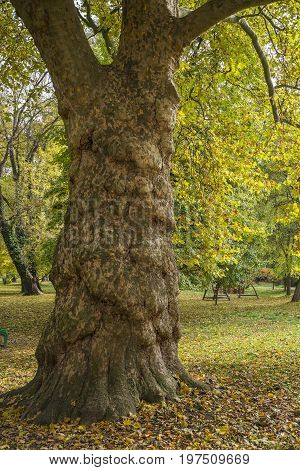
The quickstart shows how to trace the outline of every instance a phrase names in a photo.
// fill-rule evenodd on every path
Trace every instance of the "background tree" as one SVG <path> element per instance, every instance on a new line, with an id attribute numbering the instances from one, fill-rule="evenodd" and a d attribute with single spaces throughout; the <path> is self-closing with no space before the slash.
<path id="1" fill-rule="evenodd" d="M 1 121 L 0 132 L 2 143 L 2 158 L 0 164 L 0 213 L 1 221 L 0 228 L 4 241 L 21 279 L 23 294 L 28 295 L 40 293 L 36 261 L 37 242 L 34 232 L 39 232 L 40 237 L 42 227 L 38 222 L 37 217 L 40 212 L 38 182 L 42 178 L 37 170 L 39 166 L 37 158 L 38 150 L 44 142 L 57 118 L 52 116 L 50 104 L 52 100 L 51 94 L 47 93 L 47 86 L 45 74 L 32 77 L 32 87 L 26 84 L 9 87 L 2 86 L 0 116 Z"/>
<path id="2" fill-rule="evenodd" d="M 267 174 L 269 190 L 263 199 L 263 212 L 269 228 L 269 232 L 267 252 L 273 261 L 273 266 L 278 275 L 284 278 L 287 296 L 291 294 L 291 282 L 292 276 L 298 277 L 300 267 L 299 264 L 300 205 L 299 166 L 299 131 L 289 128 L 285 128 L 274 134 L 269 143 L 269 148 L 266 152 L 265 157 L 261 162 L 261 166 Z"/>
<path id="3" fill-rule="evenodd" d="M 0 147 L 1 151 L 0 164 L 0 231 L 9 253 L 20 277 L 22 286 L 22 291 L 25 295 L 40 294 L 40 288 L 37 269 L 37 245 L 42 230 L 41 221 L 37 218 L 41 211 L 39 200 L 40 196 L 38 187 L 41 180 L 41 174 L 35 170 L 39 167 L 37 156 L 40 147 L 44 144 L 51 128 L 57 119 L 55 109 L 53 105 L 53 94 L 47 74 L 34 46 L 32 41 L 25 29 L 15 16 L 13 8 L 6 2 L 1 11 L 3 40 L 1 44 L 1 57 L 5 58 L 1 64 L 0 107 Z"/>
<path id="4" fill-rule="evenodd" d="M 279 180 L 283 182 L 293 196 L 294 209 L 285 203 L 287 212 L 296 222 L 299 197 L 299 187 L 296 176 L 299 170 L 298 149 L 299 132 L 297 128 L 297 97 L 299 92 L 295 64 L 299 62 L 294 43 L 296 23 L 278 17 L 273 21 L 274 15 L 267 6 L 252 14 L 245 14 L 224 23 L 217 29 L 196 41 L 183 58 L 177 77 L 178 88 L 182 98 L 176 133 L 176 151 L 173 161 L 173 181 L 176 201 L 177 229 L 174 240 L 178 263 L 181 270 L 183 285 L 191 285 L 188 278 L 198 285 L 205 283 L 214 276 L 220 276 L 228 264 L 238 267 L 239 254 L 238 243 L 231 243 L 235 238 L 248 244 L 249 233 L 265 236 L 265 247 L 274 262 L 269 246 L 275 247 L 268 235 L 275 234 L 278 214 L 267 201 L 283 190 L 278 187 Z M 259 207 L 267 205 L 268 209 L 263 215 Z M 278 255 L 282 245 L 272 251 Z M 260 250 L 257 254 L 268 264 Z"/>

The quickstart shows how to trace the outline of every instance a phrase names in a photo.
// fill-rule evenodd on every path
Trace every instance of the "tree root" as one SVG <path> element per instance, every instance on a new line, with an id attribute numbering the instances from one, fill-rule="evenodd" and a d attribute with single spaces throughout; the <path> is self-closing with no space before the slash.
<path id="1" fill-rule="evenodd" d="M 186 372 L 186 371 L 180 362 L 178 369 L 178 375 L 181 381 L 185 383 L 187 386 L 200 390 L 203 394 L 208 392 L 212 390 L 211 386 L 206 383 L 202 381 L 199 381 L 190 376 L 190 374 Z"/>

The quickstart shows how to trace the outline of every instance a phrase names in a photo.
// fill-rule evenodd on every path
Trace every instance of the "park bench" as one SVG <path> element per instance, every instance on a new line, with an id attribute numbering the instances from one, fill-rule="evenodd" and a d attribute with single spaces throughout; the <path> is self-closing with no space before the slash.
<path id="1" fill-rule="evenodd" d="M 238 297 L 249 297 L 254 296 L 258 299 L 259 298 L 258 295 L 257 291 L 252 283 L 248 284 L 239 286 L 238 291 Z M 252 288 L 252 292 L 246 291 L 246 290 L 250 288 Z"/>
<path id="2" fill-rule="evenodd" d="M 1 329 L 0 327 L 0 337 L 3 337 L 3 345 L 1 346 L 5 347 L 7 346 L 8 340 L 8 336 L 9 334 L 7 330 L 5 329 Z"/>
<path id="3" fill-rule="evenodd" d="M 212 295 L 208 295 L 208 293 L 209 289 L 207 288 L 204 292 L 203 299 L 201 300 L 211 300 L 215 302 L 215 305 L 217 305 L 219 299 L 220 300 L 230 301 L 230 297 L 226 288 L 219 282 L 214 283 L 214 281 L 211 285 Z"/>

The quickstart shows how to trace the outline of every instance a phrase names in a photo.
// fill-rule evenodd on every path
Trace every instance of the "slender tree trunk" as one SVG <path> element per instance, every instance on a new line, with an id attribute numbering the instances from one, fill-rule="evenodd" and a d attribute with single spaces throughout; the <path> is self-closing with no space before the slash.
<path id="1" fill-rule="evenodd" d="M 287 274 L 286 279 L 286 295 L 289 296 L 291 295 L 291 275 L 289 274 Z"/>
<path id="2" fill-rule="evenodd" d="M 300 278 L 299 278 L 297 283 L 296 286 L 292 299 L 292 302 L 296 302 L 300 301 Z"/>
<path id="3" fill-rule="evenodd" d="M 21 279 L 22 288 L 22 292 L 25 295 L 38 295 L 42 293 L 42 289 L 39 281 L 38 274 L 36 266 L 34 253 L 32 250 L 32 244 L 30 244 L 30 253 L 26 257 L 26 262 L 23 256 L 23 262 L 25 266 L 25 271 L 23 268 L 23 276 Z M 14 243 L 18 246 L 18 251 L 21 255 L 24 249 L 28 243 L 28 236 L 22 224 L 21 223 L 16 226 L 15 231 Z"/>

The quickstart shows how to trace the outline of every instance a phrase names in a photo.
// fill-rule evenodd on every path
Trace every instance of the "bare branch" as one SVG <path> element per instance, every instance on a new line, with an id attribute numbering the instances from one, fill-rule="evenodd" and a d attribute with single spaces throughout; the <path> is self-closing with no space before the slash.
<path id="1" fill-rule="evenodd" d="M 274 87 L 277 89 L 283 89 L 281 88 L 289 89 L 299 92 L 300 92 L 300 87 L 296 85 L 292 85 L 283 83 L 282 84 L 278 84 Z"/>
<path id="2" fill-rule="evenodd" d="M 271 24 L 272 27 L 276 34 L 279 32 L 277 31 L 284 31 L 284 28 L 277 25 L 276 24 L 274 20 L 264 12 L 263 8 L 259 7 L 259 10 L 262 17 Z"/>
<path id="3" fill-rule="evenodd" d="M 290 126 L 293 127 L 300 129 L 300 124 L 284 118 L 284 119 L 281 120 L 281 122 Z"/>
<path id="4" fill-rule="evenodd" d="M 12 208 L 9 201 L 8 200 L 2 193 L 1 196 L 4 202 L 5 202 L 9 209 L 13 209 Z"/>
<path id="5" fill-rule="evenodd" d="M 32 162 L 34 158 L 35 155 L 39 149 L 40 146 L 43 138 L 48 134 L 50 130 L 52 130 L 55 124 L 58 120 L 58 116 L 52 120 L 44 126 L 40 133 L 34 138 L 32 145 L 27 154 L 26 159 L 27 162 Z"/>

